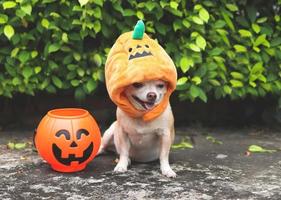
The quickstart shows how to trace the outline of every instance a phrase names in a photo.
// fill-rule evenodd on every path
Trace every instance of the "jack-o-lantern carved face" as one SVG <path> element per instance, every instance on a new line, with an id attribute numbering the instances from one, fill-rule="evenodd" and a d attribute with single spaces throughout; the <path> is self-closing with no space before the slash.
<path id="1" fill-rule="evenodd" d="M 152 54 L 149 48 L 149 45 L 147 44 L 143 45 L 137 44 L 137 46 L 135 47 L 131 47 L 128 49 L 129 53 L 129 60 L 131 60 L 137 58 L 148 56 L 152 56 Z"/>
<path id="2" fill-rule="evenodd" d="M 70 153 L 68 156 L 64 154 L 63 149 L 64 151 L 64 147 L 60 149 L 60 145 L 55 143 L 52 144 L 52 150 L 54 155 L 58 162 L 68 166 L 73 162 L 77 162 L 80 164 L 86 161 L 91 155 L 93 151 L 94 144 L 91 141 L 89 144 L 84 150 L 79 148 L 81 140 L 85 140 L 86 140 L 89 135 L 88 131 L 84 129 L 79 129 L 76 133 L 75 135 L 71 134 L 70 134 L 68 130 L 63 129 L 59 131 L 54 135 L 62 142 L 67 142 L 65 143 L 69 144 L 69 148 L 74 150 L 74 153 Z M 71 136 L 75 136 L 76 140 L 73 138 L 71 138 Z M 81 156 L 81 152 L 83 152 L 82 154 Z M 62 141 L 65 140 L 67 141 Z"/>
<path id="3" fill-rule="evenodd" d="M 38 127 L 35 139 L 36 148 L 41 156 L 57 171 L 68 172 L 79 171 L 85 168 L 87 163 L 89 163 L 94 157 L 99 149 L 101 137 L 99 129 L 94 119 L 87 111 L 80 109 L 56 109 L 58 110 L 49 111 L 47 115 L 43 118 Z"/>

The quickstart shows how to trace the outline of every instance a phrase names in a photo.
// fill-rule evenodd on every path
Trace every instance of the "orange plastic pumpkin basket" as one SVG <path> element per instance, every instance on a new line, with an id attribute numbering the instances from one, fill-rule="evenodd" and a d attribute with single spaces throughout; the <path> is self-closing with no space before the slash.
<path id="1" fill-rule="evenodd" d="M 99 128 L 94 118 L 89 113 L 89 112 L 83 109 L 73 108 L 66 108 L 62 109 L 55 109 L 48 112 L 38 126 L 34 139 L 35 145 L 40 156 L 49 163 L 54 170 L 61 172 L 74 172 L 83 170 L 86 166 L 96 155 L 100 146 L 101 137 Z"/>

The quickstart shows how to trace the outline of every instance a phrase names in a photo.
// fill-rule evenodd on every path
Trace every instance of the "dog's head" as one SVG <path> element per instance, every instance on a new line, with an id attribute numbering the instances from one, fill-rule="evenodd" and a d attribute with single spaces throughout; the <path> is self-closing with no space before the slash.
<path id="1" fill-rule="evenodd" d="M 152 81 L 138 82 L 134 83 L 130 85 L 125 89 L 125 93 L 131 104 L 138 110 L 146 111 L 150 110 L 156 106 L 162 101 L 164 96 L 167 91 L 167 83 L 161 80 L 150 80 Z"/>

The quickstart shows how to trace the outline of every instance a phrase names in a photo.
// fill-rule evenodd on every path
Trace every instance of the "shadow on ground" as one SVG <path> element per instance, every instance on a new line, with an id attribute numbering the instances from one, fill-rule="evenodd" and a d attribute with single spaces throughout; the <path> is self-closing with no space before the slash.
<path id="1" fill-rule="evenodd" d="M 146 164 L 134 163 L 126 174 L 117 174 L 113 173 L 116 157 L 113 153 L 95 158 L 84 171 L 71 174 L 59 173 L 51 170 L 48 164 L 43 161 L 31 147 L 19 151 L 7 149 L 6 145 L 9 140 L 31 142 L 32 132 L 0 132 L 0 199 L 118 199 L 232 199 L 281 199 L 281 152 L 253 154 L 246 156 L 245 152 L 250 145 L 254 144 L 263 146 L 272 149 L 280 149 L 281 139 L 281 133 L 272 130 L 253 128 L 238 130 L 216 129 L 188 128 L 190 129 L 177 129 L 176 143 L 180 141 L 184 135 L 190 135 L 194 144 L 194 149 L 172 150 L 170 155 L 171 165 L 178 175 L 175 179 L 164 178 L 160 173 L 158 161 Z M 205 138 L 209 134 L 223 143 L 215 144 Z"/>

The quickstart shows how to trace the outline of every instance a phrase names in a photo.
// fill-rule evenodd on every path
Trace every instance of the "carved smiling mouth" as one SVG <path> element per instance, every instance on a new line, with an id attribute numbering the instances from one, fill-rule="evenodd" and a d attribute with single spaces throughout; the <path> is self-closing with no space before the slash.
<path id="1" fill-rule="evenodd" d="M 135 59 L 136 58 L 148 56 L 153 54 L 149 51 L 144 51 L 141 53 L 138 52 L 134 55 L 131 54 L 129 57 L 129 60 Z"/>
<path id="2" fill-rule="evenodd" d="M 73 154 L 69 154 L 69 157 L 67 158 L 62 158 L 61 156 L 62 150 L 55 144 L 52 145 L 52 150 L 54 155 L 56 159 L 56 160 L 65 165 L 70 166 L 72 161 L 78 161 L 79 163 L 80 164 L 87 160 L 91 155 L 93 150 L 93 143 L 92 143 L 86 148 L 83 153 L 83 157 L 78 157 L 78 158 Z"/>
<path id="3" fill-rule="evenodd" d="M 155 100 L 154 102 L 149 102 L 143 101 L 136 96 L 132 95 L 132 96 L 136 102 L 137 101 L 145 110 L 151 109 L 155 104 Z"/>

